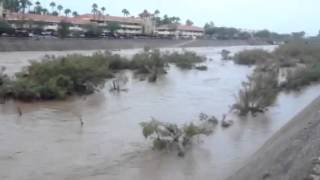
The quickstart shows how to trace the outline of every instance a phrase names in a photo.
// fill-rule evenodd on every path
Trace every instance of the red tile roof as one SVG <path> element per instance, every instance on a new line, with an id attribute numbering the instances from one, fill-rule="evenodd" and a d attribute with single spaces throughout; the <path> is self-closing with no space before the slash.
<path id="1" fill-rule="evenodd" d="M 62 21 L 64 21 L 75 24 L 87 24 L 91 21 L 89 21 L 82 19 L 76 19 L 72 17 L 60 16 L 43 15 L 33 14 L 27 14 L 15 13 L 11 13 L 7 15 L 6 19 L 10 21 L 28 20 L 44 22 L 53 23 L 58 23 Z"/>

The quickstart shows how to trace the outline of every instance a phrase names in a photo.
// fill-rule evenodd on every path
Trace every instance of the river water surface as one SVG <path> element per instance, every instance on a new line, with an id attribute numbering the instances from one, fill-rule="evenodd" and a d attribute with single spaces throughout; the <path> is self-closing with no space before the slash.
<path id="1" fill-rule="evenodd" d="M 110 82 L 99 93 L 86 97 L 75 97 L 65 101 L 41 102 L 34 103 L 10 102 L 4 105 L 0 105 L 0 180 L 7 180 L 152 180 L 213 180 L 223 180 L 240 168 L 249 157 L 271 136 L 314 99 L 320 95 L 319 85 L 312 86 L 299 93 L 280 94 L 275 105 L 266 114 L 253 118 L 244 118 L 236 120 L 234 126 L 228 129 L 218 127 L 213 135 L 203 138 L 193 147 L 189 150 L 184 158 L 178 158 L 176 152 L 160 152 L 151 150 L 151 143 L 143 138 L 139 122 L 151 120 L 151 116 L 159 120 L 181 124 L 197 119 L 199 113 L 203 112 L 220 118 L 234 102 L 236 94 L 247 75 L 252 72 L 252 68 L 221 61 L 219 53 L 223 48 L 196 48 L 192 48 L 195 52 L 207 56 L 210 60 L 205 64 L 209 67 L 208 71 L 182 71 L 172 66 L 167 75 L 161 77 L 157 83 L 150 83 L 133 78 L 131 72 L 125 72 L 129 77 L 129 81 L 126 87 L 128 91 L 117 94 L 109 92 Z M 0 53 L 0 66 L 7 66 L 7 72 L 12 75 L 26 65 L 30 59 L 38 59 L 46 54 L 64 55 L 72 52 L 12 52 L 8 53 Z M 253 47 L 238 46 L 225 48 L 233 52 Z M 117 52 L 128 57 L 139 50 L 126 50 Z M 19 107 L 22 111 L 23 115 L 19 118 L 17 111 Z M 79 117 L 84 120 L 84 127 L 80 126 Z M 89 54 L 94 51 L 79 51 L 78 53 Z M 259 47 L 272 50 L 272 46 Z"/>

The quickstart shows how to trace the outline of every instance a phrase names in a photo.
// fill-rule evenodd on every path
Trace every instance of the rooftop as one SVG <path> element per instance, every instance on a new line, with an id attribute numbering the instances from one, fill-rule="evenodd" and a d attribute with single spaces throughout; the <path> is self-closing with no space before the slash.
<path id="1" fill-rule="evenodd" d="M 53 23 L 58 23 L 62 21 L 62 20 L 75 24 L 79 24 L 79 25 L 83 24 L 87 24 L 94 20 L 99 21 L 109 21 L 113 22 L 113 21 L 117 22 L 126 23 L 135 23 L 142 24 L 143 22 L 142 18 L 128 17 L 109 16 L 105 16 L 100 14 L 96 15 L 90 14 L 86 14 L 75 17 L 59 16 L 46 15 L 32 14 L 12 13 L 11 13 L 7 15 L 7 20 L 12 21 L 26 20 L 37 21 Z"/>
<path id="2" fill-rule="evenodd" d="M 125 23 L 139 23 L 139 24 L 143 23 L 143 20 L 141 18 L 131 17 L 126 17 L 112 16 L 99 14 L 95 15 L 91 14 L 85 14 L 78 16 L 73 19 L 79 19 L 91 21 L 93 20 L 100 21 L 113 21 Z"/>
<path id="3" fill-rule="evenodd" d="M 86 24 L 90 22 L 90 21 L 83 19 L 77 19 L 72 17 L 60 16 L 43 15 L 35 14 L 31 14 L 13 13 L 9 13 L 6 18 L 7 20 L 12 21 L 17 21 L 21 20 L 32 21 L 44 22 L 53 23 L 58 23 L 62 21 L 64 21 L 75 24 Z"/>

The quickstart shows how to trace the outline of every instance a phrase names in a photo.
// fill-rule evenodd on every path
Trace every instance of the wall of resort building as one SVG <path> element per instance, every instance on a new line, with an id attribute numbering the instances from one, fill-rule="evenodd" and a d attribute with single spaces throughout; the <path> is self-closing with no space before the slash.
<path id="1" fill-rule="evenodd" d="M 175 24 L 173 25 L 164 25 L 157 28 L 156 33 L 157 35 L 162 36 L 170 36 L 186 38 L 190 38 L 190 37 L 194 38 L 198 38 L 203 36 L 204 34 L 204 29 L 200 27 L 193 26 L 187 25 L 181 25 Z"/>
<path id="2" fill-rule="evenodd" d="M 53 31 L 57 31 L 60 22 L 63 21 L 67 22 L 71 24 L 70 30 L 77 31 L 86 31 L 85 26 L 89 24 L 95 23 L 99 26 L 106 26 L 111 23 L 117 23 L 120 25 L 120 29 L 115 32 L 120 35 L 151 35 L 168 37 L 185 38 L 198 38 L 204 35 L 204 29 L 199 27 L 194 26 L 180 25 L 167 25 L 156 27 L 155 22 L 149 17 L 137 18 L 139 17 L 129 17 L 107 16 L 99 14 L 98 15 L 90 14 L 84 14 L 76 17 L 56 16 L 45 15 L 31 14 L 13 13 L 9 13 L 6 17 L 9 23 L 11 23 L 14 28 L 30 28 L 32 26 L 37 27 L 40 23 L 43 30 Z M 21 27 L 22 21 L 26 23 Z M 105 32 L 109 32 L 106 29 Z"/>

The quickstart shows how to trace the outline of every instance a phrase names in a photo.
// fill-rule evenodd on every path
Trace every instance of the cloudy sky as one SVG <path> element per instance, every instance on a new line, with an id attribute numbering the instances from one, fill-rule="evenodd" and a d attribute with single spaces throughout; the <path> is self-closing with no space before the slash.
<path id="1" fill-rule="evenodd" d="M 285 33 L 304 30 L 310 35 L 317 34 L 320 27 L 320 0 L 54 0 L 57 3 L 76 11 L 83 13 L 90 12 L 92 3 L 97 3 L 100 7 L 105 6 L 107 10 L 106 13 L 113 15 L 122 15 L 120 11 L 124 8 L 128 9 L 132 15 L 136 15 L 146 9 L 153 12 L 155 9 L 159 9 L 162 15 L 167 14 L 170 16 L 179 16 L 184 21 L 187 19 L 191 19 L 197 26 L 203 26 L 207 21 L 212 21 L 218 26 L 231 26 L 240 28 L 256 30 L 257 29 L 267 29 L 278 32 Z M 44 5 L 48 5 L 52 0 L 39 0 Z"/>

